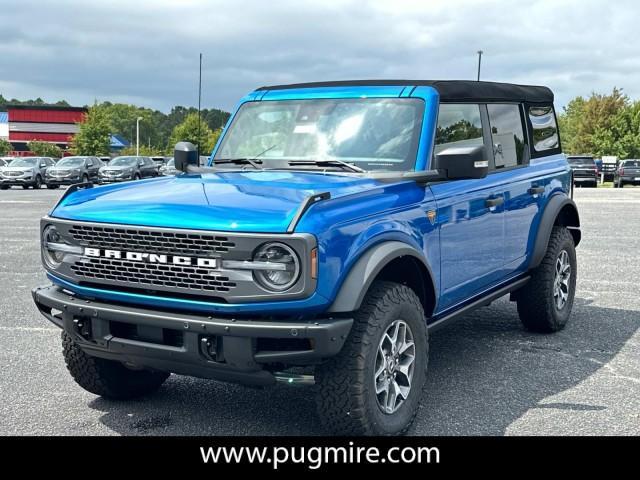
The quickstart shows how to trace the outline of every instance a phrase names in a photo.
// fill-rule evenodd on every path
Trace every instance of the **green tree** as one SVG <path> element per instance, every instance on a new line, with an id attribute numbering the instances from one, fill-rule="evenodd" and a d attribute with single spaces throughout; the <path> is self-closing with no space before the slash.
<path id="1" fill-rule="evenodd" d="M 107 110 L 104 106 L 96 104 L 90 107 L 88 113 L 84 116 L 84 121 L 79 124 L 79 131 L 74 137 L 71 143 L 71 150 L 78 155 L 109 155 L 110 143 L 111 125 Z"/>
<path id="2" fill-rule="evenodd" d="M 614 88 L 611 94 L 607 95 L 593 93 L 587 100 L 579 96 L 567 104 L 560 118 L 560 125 L 564 151 L 570 154 L 593 154 L 598 156 L 607 155 L 614 155 L 609 150 L 611 146 L 618 139 L 611 136 L 614 124 L 618 116 L 630 103 L 629 99 L 619 88 Z"/>
<path id="3" fill-rule="evenodd" d="M 48 157 L 59 158 L 62 156 L 62 152 L 61 148 L 54 144 L 48 142 L 36 141 L 31 141 L 27 143 L 27 148 L 37 156 L 43 156 Z"/>
<path id="4" fill-rule="evenodd" d="M 4 156 L 6 155 L 13 150 L 13 148 L 10 142 L 4 139 L 0 139 L 0 156 Z"/>
<path id="5" fill-rule="evenodd" d="M 198 117 L 197 112 L 187 114 L 183 122 L 178 125 L 173 129 L 169 142 L 168 150 L 172 151 L 175 144 L 181 141 L 188 141 L 199 147 L 200 155 L 207 155 L 211 152 L 221 132 L 220 128 L 214 131 L 202 120 L 200 124 L 200 133 L 198 136 Z"/>

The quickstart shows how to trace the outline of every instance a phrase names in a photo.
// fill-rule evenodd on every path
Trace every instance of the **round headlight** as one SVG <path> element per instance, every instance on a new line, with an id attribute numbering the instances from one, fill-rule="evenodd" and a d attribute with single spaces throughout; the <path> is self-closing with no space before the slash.
<path id="1" fill-rule="evenodd" d="M 300 262 L 295 252 L 287 245 L 280 243 L 270 243 L 260 246 L 256 251 L 253 258 L 254 262 L 260 262 L 265 265 L 265 269 L 254 270 L 254 275 L 259 284 L 265 288 L 272 291 L 284 291 L 293 286 L 298 279 L 300 274 Z M 269 269 L 270 266 L 274 268 Z"/>
<path id="2" fill-rule="evenodd" d="M 48 266 L 54 269 L 60 266 L 64 258 L 65 252 L 60 250 L 59 248 L 55 248 L 55 246 L 66 243 L 60 235 L 56 227 L 52 225 L 48 225 L 43 231 L 42 238 L 42 248 L 44 260 Z"/>

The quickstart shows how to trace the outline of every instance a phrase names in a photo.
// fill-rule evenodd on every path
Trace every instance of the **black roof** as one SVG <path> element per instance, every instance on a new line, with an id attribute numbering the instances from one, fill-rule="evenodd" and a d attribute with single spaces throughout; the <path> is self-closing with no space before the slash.
<path id="1" fill-rule="evenodd" d="M 429 86 L 435 88 L 439 93 L 442 101 L 463 101 L 492 102 L 497 101 L 543 103 L 552 103 L 554 98 L 551 90 L 544 86 L 533 86 L 494 82 L 461 80 L 349 80 L 345 81 L 336 81 L 303 83 L 283 85 L 265 86 L 258 88 L 259 91 L 305 88 L 355 86 Z"/>

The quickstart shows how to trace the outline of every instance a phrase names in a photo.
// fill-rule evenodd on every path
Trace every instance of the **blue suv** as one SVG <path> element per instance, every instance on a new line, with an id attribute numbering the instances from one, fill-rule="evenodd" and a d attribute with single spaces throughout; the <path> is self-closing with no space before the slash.
<path id="1" fill-rule="evenodd" d="M 204 168 L 199 166 L 195 146 L 179 142 L 174 153 L 178 176 L 97 187 L 88 183 L 72 186 L 42 222 L 42 259 L 52 285 L 34 289 L 33 297 L 41 313 L 61 329 L 66 365 L 77 383 L 90 392 L 110 398 L 125 399 L 153 392 L 173 373 L 266 387 L 278 381 L 316 384 L 318 412 L 327 429 L 339 434 L 394 434 L 406 432 L 416 414 L 426 379 L 429 333 L 468 312 L 509 293 L 527 330 L 548 333 L 563 329 L 572 311 L 577 271 L 575 247 L 581 239 L 578 212 L 572 198 L 572 172 L 562 151 L 551 91 L 545 87 L 466 81 L 379 80 L 280 85 L 256 89 L 241 100 Z"/>

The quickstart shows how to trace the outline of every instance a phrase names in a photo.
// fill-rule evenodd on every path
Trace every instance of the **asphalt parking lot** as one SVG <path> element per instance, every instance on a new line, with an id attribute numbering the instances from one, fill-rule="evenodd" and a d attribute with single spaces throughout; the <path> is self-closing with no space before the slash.
<path id="1" fill-rule="evenodd" d="M 640 188 L 615 189 L 577 189 L 575 195 L 582 217 L 583 241 L 578 249 L 578 290 L 573 316 L 566 330 L 554 335 L 534 335 L 522 330 L 514 305 L 503 299 L 432 335 L 428 381 L 424 399 L 411 433 L 423 435 L 487 435 L 640 434 Z M 260 390 L 173 375 L 156 395 L 135 401 L 119 403 L 101 399 L 80 389 L 68 375 L 61 355 L 60 332 L 40 316 L 31 302 L 30 288 L 46 282 L 40 263 L 38 233 L 39 221 L 63 191 L 13 189 L 0 192 L 0 325 L 0 434 L 38 435 L 267 435 L 272 434 L 311 435 L 324 433 L 316 416 L 311 387 L 281 386 Z"/>

